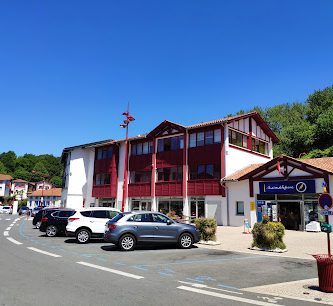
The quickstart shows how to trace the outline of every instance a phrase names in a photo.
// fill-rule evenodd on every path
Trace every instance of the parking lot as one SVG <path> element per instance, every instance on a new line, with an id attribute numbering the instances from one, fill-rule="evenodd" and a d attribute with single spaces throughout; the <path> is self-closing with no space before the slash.
<path id="1" fill-rule="evenodd" d="M 14 216 L 6 217 L 2 215 L 0 223 L 3 234 L 1 240 L 2 250 L 0 258 L 1 275 L 7 276 L 7 289 L 0 289 L 4 305 L 32 305 L 36 298 L 50 304 L 74 305 L 80 300 L 79 305 L 87 305 L 94 303 L 101 305 L 110 304 L 109 299 L 115 299 L 114 305 L 180 305 L 197 305 L 203 303 L 210 305 L 220 304 L 227 305 L 251 304 L 260 305 L 309 305 L 313 304 L 298 300 L 291 300 L 270 295 L 247 292 L 244 288 L 314 278 L 317 272 L 314 261 L 247 254 L 203 248 L 197 245 L 188 250 L 181 250 L 175 246 L 159 247 L 142 246 L 131 252 L 121 252 L 115 246 L 100 239 L 94 240 L 88 244 L 78 245 L 74 239 L 63 236 L 50 238 L 32 226 L 31 220 Z M 36 297 L 33 293 L 37 286 L 48 294 L 40 292 Z M 22 296 L 13 293 L 22 288 Z"/>

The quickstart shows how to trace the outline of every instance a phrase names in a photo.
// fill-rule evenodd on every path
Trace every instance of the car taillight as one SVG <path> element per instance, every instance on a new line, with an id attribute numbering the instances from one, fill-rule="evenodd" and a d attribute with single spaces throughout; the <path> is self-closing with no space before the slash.
<path id="1" fill-rule="evenodd" d="M 109 231 L 110 230 L 115 230 L 116 229 L 116 225 L 114 224 L 108 224 Z"/>
<path id="2" fill-rule="evenodd" d="M 48 220 L 48 218 L 47 217 L 43 217 L 41 220 L 41 222 L 47 222 Z"/>
<path id="3" fill-rule="evenodd" d="M 71 222 L 77 220 L 79 220 L 79 218 L 76 218 L 72 217 L 67 219 L 69 220 L 67 221 Z"/>

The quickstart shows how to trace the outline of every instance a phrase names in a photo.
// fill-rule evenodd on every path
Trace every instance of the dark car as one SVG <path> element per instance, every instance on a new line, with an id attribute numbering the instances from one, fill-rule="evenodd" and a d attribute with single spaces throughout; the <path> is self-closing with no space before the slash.
<path id="1" fill-rule="evenodd" d="M 31 216 L 34 217 L 39 211 L 43 209 L 43 207 L 39 206 L 38 207 L 34 207 L 31 211 Z"/>
<path id="2" fill-rule="evenodd" d="M 21 206 L 23 207 L 20 207 L 18 212 L 20 216 L 21 214 L 26 215 L 29 210 L 30 213 L 30 211 L 29 207 L 25 206 Z"/>
<path id="3" fill-rule="evenodd" d="M 39 229 L 43 216 L 47 214 L 47 212 L 51 211 L 55 211 L 60 209 L 58 208 L 44 208 L 40 210 L 39 210 L 34 217 L 32 223 L 37 229 Z"/>
<path id="4" fill-rule="evenodd" d="M 194 225 L 188 224 L 178 223 L 169 218 L 165 215 L 161 213 L 146 211 L 121 213 L 106 223 L 104 238 L 104 240 L 115 244 L 123 251 L 130 251 L 134 249 L 137 243 L 178 243 L 179 247 L 186 249 L 190 248 L 195 243 L 199 241 L 199 231 Z"/>
<path id="5" fill-rule="evenodd" d="M 55 211 L 49 211 L 42 217 L 41 224 L 39 228 L 40 231 L 45 232 L 48 237 L 53 237 L 57 235 L 65 232 L 68 220 L 68 218 L 75 214 L 75 210 L 71 209 L 66 209 L 62 208 L 64 209 L 53 210 Z"/>

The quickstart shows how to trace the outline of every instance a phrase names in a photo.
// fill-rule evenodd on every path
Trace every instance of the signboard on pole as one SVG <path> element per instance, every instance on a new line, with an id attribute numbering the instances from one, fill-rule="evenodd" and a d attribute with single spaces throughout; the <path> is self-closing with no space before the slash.
<path id="1" fill-rule="evenodd" d="M 332 208 L 333 204 L 333 200 L 331 195 L 327 193 L 324 193 L 319 196 L 318 202 L 322 209 L 328 210 Z"/>

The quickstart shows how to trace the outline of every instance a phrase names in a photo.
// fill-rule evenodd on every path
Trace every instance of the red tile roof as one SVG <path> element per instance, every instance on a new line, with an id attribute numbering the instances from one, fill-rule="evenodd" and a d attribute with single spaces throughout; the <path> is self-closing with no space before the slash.
<path id="1" fill-rule="evenodd" d="M 28 195 L 30 196 L 38 197 L 41 196 L 52 196 L 61 197 L 62 188 L 52 188 L 52 189 L 44 190 L 45 191 L 39 190 L 33 191 L 33 192 Z"/>
<path id="2" fill-rule="evenodd" d="M 230 175 L 223 178 L 223 181 L 236 181 L 240 178 L 254 170 L 263 165 L 264 164 L 252 164 L 248 166 L 237 171 Z"/>
<path id="3" fill-rule="evenodd" d="M 20 183 L 28 183 L 28 182 L 22 179 L 17 179 L 12 181 L 15 183 L 17 182 Z"/>
<path id="4" fill-rule="evenodd" d="M 313 166 L 319 168 L 323 170 L 328 171 L 333 173 L 333 157 L 325 157 L 321 158 L 305 159 L 300 159 L 298 160 L 311 166 Z"/>
<path id="5" fill-rule="evenodd" d="M 0 181 L 7 181 L 10 180 L 8 181 L 12 180 L 12 177 L 10 175 L 4 174 L 0 174 Z"/>

